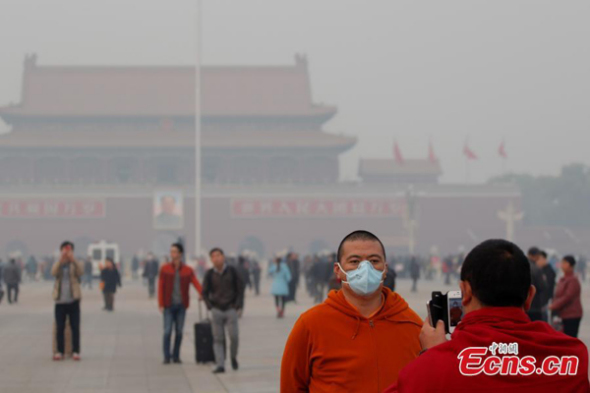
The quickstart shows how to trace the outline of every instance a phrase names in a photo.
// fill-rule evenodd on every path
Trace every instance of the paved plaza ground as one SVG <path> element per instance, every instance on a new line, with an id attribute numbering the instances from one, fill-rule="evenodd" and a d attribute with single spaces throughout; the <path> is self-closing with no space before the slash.
<path id="1" fill-rule="evenodd" d="M 51 283 L 24 283 L 18 305 L 8 305 L 5 300 L 0 307 L 0 393 L 126 393 L 145 392 L 171 393 L 206 392 L 248 392 L 255 393 L 278 392 L 280 363 L 284 345 L 290 330 L 299 314 L 314 305 L 301 286 L 298 305 L 288 304 L 286 319 L 276 320 L 273 300 L 269 293 L 270 282 L 264 280 L 262 296 L 247 295 L 245 315 L 240 322 L 240 359 L 241 369 L 237 372 L 229 371 L 224 375 L 216 376 L 211 373 L 212 365 L 196 365 L 194 361 L 194 349 L 193 324 L 198 321 L 196 294 L 193 289 L 193 301 L 187 316 L 182 353 L 183 365 L 162 365 L 161 341 L 162 319 L 154 300 L 147 299 L 147 288 L 139 281 L 125 281 L 122 289 L 117 295 L 114 314 L 102 311 L 102 297 L 97 287 L 83 292 L 82 315 L 82 361 L 78 363 L 72 361 L 56 362 L 51 361 L 51 339 L 53 304 L 51 298 Z M 448 290 L 439 281 L 419 283 L 419 293 L 410 293 L 410 280 L 398 280 L 398 291 L 423 318 L 426 314 L 425 305 L 432 289 Z M 586 344 L 590 343 L 590 317 L 582 321 L 581 338 Z M 587 312 L 590 305 L 590 288 L 585 283 L 583 301 Z"/>

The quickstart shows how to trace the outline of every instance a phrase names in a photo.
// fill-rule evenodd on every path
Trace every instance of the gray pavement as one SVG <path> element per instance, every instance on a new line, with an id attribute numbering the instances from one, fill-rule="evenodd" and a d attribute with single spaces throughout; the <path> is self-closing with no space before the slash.
<path id="1" fill-rule="evenodd" d="M 126 281 L 121 291 L 117 294 L 114 314 L 102 311 L 102 297 L 97 287 L 83 292 L 82 319 L 82 361 L 78 363 L 73 361 L 55 362 L 51 360 L 51 332 L 53 320 L 53 307 L 50 283 L 26 283 L 22 288 L 18 305 L 8 305 L 4 300 L 0 308 L 0 393 L 115 393 L 154 392 L 164 393 L 207 392 L 250 392 L 255 393 L 278 392 L 280 362 L 284 345 L 290 330 L 299 314 L 313 305 L 301 285 L 298 305 L 288 304 L 286 319 L 276 320 L 273 299 L 268 293 L 270 283 L 264 280 L 262 296 L 247 295 L 245 315 L 240 321 L 240 371 L 229 371 L 224 375 L 216 376 L 211 373 L 213 365 L 195 365 L 194 350 L 193 324 L 198 321 L 196 294 L 192 289 L 192 303 L 187 316 L 182 353 L 183 365 L 162 365 L 161 343 L 162 319 L 154 300 L 147 299 L 147 289 L 139 282 Z M 421 316 L 425 317 L 425 304 L 433 287 L 445 291 L 452 288 L 443 286 L 441 282 L 419 282 L 419 293 L 411 293 L 409 280 L 398 280 L 398 290 Z M 582 321 L 581 338 L 587 345 L 590 341 L 590 317 Z M 585 283 L 583 300 L 586 311 L 590 305 L 590 288 Z"/>

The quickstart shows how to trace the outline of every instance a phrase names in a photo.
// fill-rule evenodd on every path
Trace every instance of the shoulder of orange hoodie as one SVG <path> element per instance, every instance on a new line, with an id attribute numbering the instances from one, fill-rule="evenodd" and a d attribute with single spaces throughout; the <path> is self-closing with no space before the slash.
<path id="1" fill-rule="evenodd" d="M 387 318 L 388 320 L 396 322 L 396 321 L 413 323 L 417 325 L 421 328 L 423 324 L 422 320 L 419 316 L 408 304 L 402 296 L 395 292 L 391 291 L 388 288 L 386 292 L 387 294 L 386 307 L 389 307 L 396 309 L 400 310 L 394 314 L 392 318 Z M 383 311 L 387 314 L 387 309 Z"/>

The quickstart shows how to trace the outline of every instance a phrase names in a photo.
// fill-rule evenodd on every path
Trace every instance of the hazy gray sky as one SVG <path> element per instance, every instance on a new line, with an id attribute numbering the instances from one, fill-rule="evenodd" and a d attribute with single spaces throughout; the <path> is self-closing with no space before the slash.
<path id="1" fill-rule="evenodd" d="M 292 64 L 295 52 L 308 54 L 315 100 L 339 106 L 339 113 L 326 129 L 360 137 L 357 149 L 343 156 L 344 178 L 355 177 L 358 157 L 390 157 L 393 138 L 397 138 L 406 157 L 426 157 L 429 136 L 442 162 L 445 182 L 461 182 L 466 178 L 462 148 L 466 136 L 481 159 L 471 165 L 471 178 L 480 182 L 502 171 L 496 148 L 505 137 L 510 170 L 555 174 L 562 165 L 573 162 L 590 163 L 590 46 L 590 3 L 586 0 L 558 1 L 534 0 L 446 1 L 258 0 L 204 0 L 204 63 L 209 64 Z M 97 1 L 61 0 L 2 0 L 0 7 L 0 104 L 19 101 L 24 53 L 37 52 L 40 64 L 115 64 L 120 65 L 193 64 L 195 55 L 195 0 L 107 0 Z"/>

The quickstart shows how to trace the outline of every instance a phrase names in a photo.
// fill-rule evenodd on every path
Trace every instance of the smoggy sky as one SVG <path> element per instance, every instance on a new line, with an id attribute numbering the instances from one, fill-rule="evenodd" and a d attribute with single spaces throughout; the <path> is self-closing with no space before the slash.
<path id="1" fill-rule="evenodd" d="M 337 105 L 340 113 L 325 127 L 328 131 L 358 136 L 359 142 L 354 150 L 342 156 L 343 179 L 355 178 L 358 157 L 391 157 L 393 138 L 397 138 L 405 157 L 426 157 L 430 137 L 443 166 L 444 182 L 463 182 L 467 176 L 462 150 L 466 137 L 480 158 L 469 167 L 471 181 L 478 183 L 502 172 L 502 164 L 496 149 L 504 137 L 508 154 L 507 170 L 537 174 L 557 174 L 562 165 L 574 162 L 590 163 L 590 46 L 590 4 L 587 0 L 557 1 L 535 0 L 487 1 L 465 0 L 426 1 L 280 0 L 203 0 L 203 60 L 205 64 L 293 64 L 295 53 L 305 53 L 308 57 L 315 101 Z M 37 52 L 39 64 L 160 65 L 193 65 L 196 45 L 196 0 L 115 0 L 90 1 L 68 0 L 2 0 L 0 15 L 0 105 L 19 101 L 24 54 Z"/>

